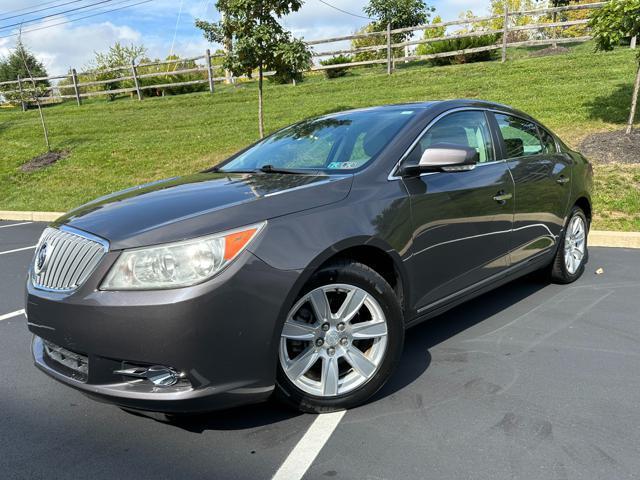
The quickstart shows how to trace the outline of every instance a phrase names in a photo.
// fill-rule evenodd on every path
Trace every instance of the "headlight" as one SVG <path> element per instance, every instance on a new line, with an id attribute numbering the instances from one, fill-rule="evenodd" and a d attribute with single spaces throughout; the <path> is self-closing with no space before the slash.
<path id="1" fill-rule="evenodd" d="M 264 226 L 266 222 L 191 240 L 157 246 L 126 250 L 120 256 L 109 272 L 100 288 L 104 290 L 144 290 L 177 288 L 197 284 L 209 279 L 219 272 L 235 258 L 245 248 Z"/>

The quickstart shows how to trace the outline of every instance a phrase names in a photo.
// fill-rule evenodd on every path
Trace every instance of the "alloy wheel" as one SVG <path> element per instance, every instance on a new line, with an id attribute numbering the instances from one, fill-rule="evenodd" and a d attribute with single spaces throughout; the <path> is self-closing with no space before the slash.
<path id="1" fill-rule="evenodd" d="M 305 295 L 293 306 L 286 319 L 281 336 L 279 352 L 281 366 L 288 379 L 297 387 L 308 394 L 323 397 L 332 397 L 348 393 L 363 385 L 375 376 L 385 355 L 388 331 L 386 317 L 377 300 L 363 289 L 349 284 L 332 284 L 316 288 Z"/>
<path id="2" fill-rule="evenodd" d="M 564 246 L 564 254 L 565 268 L 569 274 L 574 275 L 579 269 L 585 254 L 586 248 L 586 226 L 582 217 L 576 214 L 570 221 L 565 237 Z"/>

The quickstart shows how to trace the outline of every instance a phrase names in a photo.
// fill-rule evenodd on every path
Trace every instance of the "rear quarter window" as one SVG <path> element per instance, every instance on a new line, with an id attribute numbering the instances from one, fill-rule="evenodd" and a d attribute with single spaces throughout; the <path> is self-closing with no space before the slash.
<path id="1" fill-rule="evenodd" d="M 541 140 L 538 134 L 538 127 L 533 123 L 517 117 L 503 114 L 495 114 L 496 119 L 505 145 L 507 158 L 514 158 L 538 155 L 544 152 L 544 148 Z"/>

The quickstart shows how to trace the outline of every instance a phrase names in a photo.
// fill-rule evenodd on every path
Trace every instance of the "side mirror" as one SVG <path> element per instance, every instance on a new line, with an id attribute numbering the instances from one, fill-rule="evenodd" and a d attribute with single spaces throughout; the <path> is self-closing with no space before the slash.
<path id="1" fill-rule="evenodd" d="M 435 171 L 440 171 L 451 172 L 472 170 L 479 161 L 479 153 L 473 148 L 467 147 L 455 144 L 450 144 L 440 143 L 427 148 L 423 153 L 418 165 L 411 165 L 403 168 L 403 173 L 410 176 L 417 175 L 424 172 Z"/>

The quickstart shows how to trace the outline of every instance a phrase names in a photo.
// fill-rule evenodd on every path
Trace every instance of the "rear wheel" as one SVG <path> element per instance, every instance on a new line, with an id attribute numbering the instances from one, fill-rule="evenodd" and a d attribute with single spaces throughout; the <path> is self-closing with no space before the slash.
<path id="1" fill-rule="evenodd" d="M 364 402 L 382 387 L 398 363 L 403 345 L 404 333 L 401 310 L 393 289 L 380 275 L 365 265 L 353 262 L 342 262 L 323 269 L 316 273 L 288 314 L 282 330 L 279 348 L 278 394 L 280 398 L 299 410 L 319 413 L 354 407 Z"/>
<path id="2" fill-rule="evenodd" d="M 576 206 L 572 211 L 562 236 L 560 242 L 556 256 L 552 265 L 551 276 L 553 281 L 564 284 L 572 282 L 576 280 L 583 274 L 588 257 L 587 239 L 588 233 L 588 221 L 582 209 Z"/>

